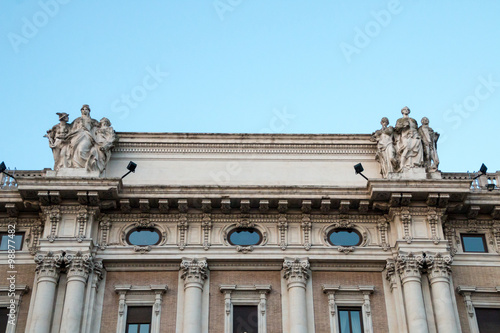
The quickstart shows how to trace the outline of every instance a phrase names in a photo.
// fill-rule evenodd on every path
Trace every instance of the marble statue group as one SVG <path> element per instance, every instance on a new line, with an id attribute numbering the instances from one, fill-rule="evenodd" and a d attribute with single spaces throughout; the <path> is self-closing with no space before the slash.
<path id="1" fill-rule="evenodd" d="M 65 113 L 57 113 L 60 122 L 49 130 L 45 136 L 49 141 L 49 145 L 52 150 L 54 158 L 54 170 L 57 171 L 63 168 L 83 168 L 90 172 L 95 171 L 103 172 L 110 158 L 115 138 L 115 133 L 108 118 L 103 118 L 99 121 L 95 120 L 90 117 L 90 109 L 88 105 L 83 105 L 81 109 L 81 117 L 76 118 L 71 124 L 68 123 L 69 119 L 69 114 Z"/>
<path id="2" fill-rule="evenodd" d="M 377 142 L 377 151 L 376 158 L 379 162 L 381 166 L 381 172 L 384 178 L 388 178 L 389 174 L 394 173 L 402 173 L 417 168 L 425 168 L 426 172 L 438 172 L 439 160 L 437 153 L 437 142 L 440 135 L 429 127 L 429 118 L 422 118 L 420 127 L 415 119 L 409 117 L 410 111 L 409 107 L 404 107 L 401 111 L 403 117 L 397 120 L 395 127 L 389 126 L 389 120 L 385 116 L 381 121 L 382 128 L 376 131 L 372 135 L 372 141 Z"/>

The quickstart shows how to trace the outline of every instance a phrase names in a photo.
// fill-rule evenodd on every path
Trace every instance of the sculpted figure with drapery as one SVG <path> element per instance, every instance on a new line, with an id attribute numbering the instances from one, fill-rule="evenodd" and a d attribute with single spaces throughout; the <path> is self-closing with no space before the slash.
<path id="1" fill-rule="evenodd" d="M 58 171 L 62 168 L 84 168 L 88 171 L 96 171 L 103 172 L 110 157 L 115 139 L 115 133 L 108 118 L 102 118 L 100 122 L 90 117 L 90 107 L 84 104 L 81 109 L 81 117 L 76 118 L 71 124 L 68 124 L 69 116 L 67 113 L 58 113 L 61 122 L 46 133 L 45 137 L 49 138 L 49 145 L 52 149 L 54 157 L 54 170 Z"/>

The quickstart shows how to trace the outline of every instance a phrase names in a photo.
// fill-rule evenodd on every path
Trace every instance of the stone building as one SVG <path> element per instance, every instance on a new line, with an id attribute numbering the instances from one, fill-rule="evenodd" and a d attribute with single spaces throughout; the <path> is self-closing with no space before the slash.
<path id="1" fill-rule="evenodd" d="M 17 171 L 10 176 L 2 174 L 0 196 L 0 290 L 1 332 L 64 333 L 156 332 L 177 333 L 300 333 L 389 332 L 394 333 L 499 332 L 500 323 L 500 195 L 497 186 L 500 173 L 469 174 L 438 171 L 437 135 L 424 119 L 419 127 L 406 108 L 393 128 L 385 118 L 381 129 L 371 134 L 334 135 L 137 133 L 115 133 L 107 119 L 98 122 L 90 118 L 90 108 L 82 107 L 82 116 L 69 124 L 67 114 L 59 114 L 60 123 L 46 133 L 55 158 L 54 170 Z M 130 161 L 137 165 L 135 172 L 122 178 Z M 365 170 L 357 175 L 352 167 L 360 162 Z"/>

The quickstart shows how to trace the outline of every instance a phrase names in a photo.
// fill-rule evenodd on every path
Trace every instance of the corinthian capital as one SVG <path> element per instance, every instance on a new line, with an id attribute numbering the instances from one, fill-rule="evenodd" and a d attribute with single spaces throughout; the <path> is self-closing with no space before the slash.
<path id="1" fill-rule="evenodd" d="M 283 269 L 284 277 L 288 283 L 288 288 L 292 287 L 296 284 L 300 284 L 304 288 L 306 283 L 309 276 L 309 269 L 310 265 L 308 259 L 309 258 L 285 258 L 283 265 Z"/>
<path id="2" fill-rule="evenodd" d="M 183 258 L 181 263 L 181 267 L 182 273 L 181 277 L 185 282 L 185 287 L 187 287 L 191 284 L 197 284 L 198 287 L 202 288 L 204 282 L 207 277 L 207 271 L 208 267 L 207 263 L 206 258 L 199 258 L 201 259 L 193 258 Z"/>
<path id="3" fill-rule="evenodd" d="M 453 260 L 451 255 L 443 255 L 439 253 L 434 255 L 429 255 L 426 259 L 427 267 L 427 271 L 429 278 L 431 282 L 438 278 L 443 278 L 448 280 L 451 274 L 451 264 Z"/>
<path id="4" fill-rule="evenodd" d="M 36 255 L 34 260 L 37 265 L 36 270 L 38 274 L 38 282 L 40 279 L 47 278 L 57 279 L 59 275 L 60 271 L 60 267 L 63 261 L 63 255 L 61 251 L 56 252 L 40 252 Z"/>
<path id="5" fill-rule="evenodd" d="M 67 253 L 64 260 L 67 266 L 67 273 L 68 279 L 72 278 L 76 279 L 80 279 L 86 282 L 87 278 L 93 267 L 93 259 L 91 255 L 92 254 L 79 252 Z"/>
<path id="6" fill-rule="evenodd" d="M 411 277 L 421 279 L 421 272 L 424 262 L 424 258 L 422 254 L 418 254 L 416 255 L 410 252 L 409 254 L 400 253 L 397 258 L 396 265 L 398 272 L 400 275 L 402 280 L 404 280 Z"/>

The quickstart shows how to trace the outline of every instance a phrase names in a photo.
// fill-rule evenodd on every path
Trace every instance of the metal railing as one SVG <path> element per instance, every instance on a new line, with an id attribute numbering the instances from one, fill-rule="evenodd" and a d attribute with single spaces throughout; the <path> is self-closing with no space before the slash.
<path id="1" fill-rule="evenodd" d="M 495 173 L 487 173 L 478 177 L 474 179 L 479 173 L 442 173 L 442 179 L 450 179 L 471 180 L 471 191 L 491 191 L 499 189 L 500 181 L 500 171 Z"/>

